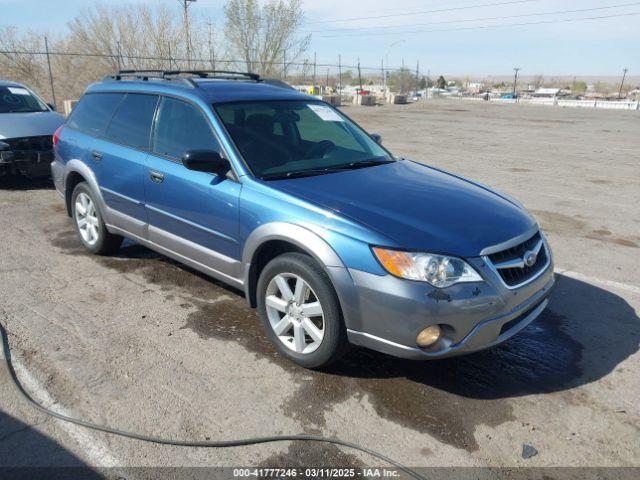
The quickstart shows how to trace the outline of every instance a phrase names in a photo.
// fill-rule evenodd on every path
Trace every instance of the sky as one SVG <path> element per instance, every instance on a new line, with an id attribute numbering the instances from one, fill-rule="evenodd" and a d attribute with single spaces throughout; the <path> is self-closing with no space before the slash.
<path id="1" fill-rule="evenodd" d="M 344 64 L 356 64 L 359 58 L 363 66 L 379 66 L 384 59 L 392 68 L 404 64 L 414 69 L 418 61 L 422 73 L 479 76 L 512 74 L 514 67 L 519 67 L 521 75 L 570 76 L 618 76 L 628 67 L 630 76 L 640 76 L 640 1 L 623 0 L 468 0 L 304 0 L 305 23 L 301 31 L 313 35 L 308 55 L 317 54 L 318 63 L 337 63 L 339 53 Z M 79 13 L 81 8 L 97 2 L 88 0 L 0 0 L 0 24 L 53 32 L 64 32 L 68 21 Z M 223 25 L 222 0 L 198 0 L 190 8 L 191 15 L 212 19 L 220 32 Z M 176 8 L 176 16 L 180 13 L 178 0 L 109 0 L 109 4 L 137 3 L 164 4 Z"/>

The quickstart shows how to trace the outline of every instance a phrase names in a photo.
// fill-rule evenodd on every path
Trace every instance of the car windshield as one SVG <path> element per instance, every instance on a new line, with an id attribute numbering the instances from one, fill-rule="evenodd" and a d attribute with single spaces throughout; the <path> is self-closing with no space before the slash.
<path id="1" fill-rule="evenodd" d="M 29 91 L 25 88 L 20 86 L 0 86 L 0 113 L 15 113 L 38 112 L 47 111 L 48 109 L 46 105 Z"/>
<path id="2" fill-rule="evenodd" d="M 258 102 L 229 103 L 213 105 L 244 159 L 256 176 L 265 180 L 331 173 L 340 170 L 370 166 L 394 161 L 391 155 L 356 125 L 338 111 L 323 102 L 305 101 L 262 101 Z"/>

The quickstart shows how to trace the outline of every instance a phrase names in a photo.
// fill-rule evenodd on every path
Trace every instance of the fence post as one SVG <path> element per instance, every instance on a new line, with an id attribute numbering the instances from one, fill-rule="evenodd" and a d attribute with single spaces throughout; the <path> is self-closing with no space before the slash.
<path id="1" fill-rule="evenodd" d="M 50 60 L 50 56 L 48 46 L 48 40 L 46 36 L 44 36 L 45 48 L 46 55 L 48 67 L 49 78 L 53 104 L 55 108 L 56 106 L 56 99 L 53 80 L 52 70 Z"/>
<path id="2" fill-rule="evenodd" d="M 339 76 L 339 85 L 338 89 L 340 97 L 341 99 L 342 91 L 342 80 L 341 61 L 341 54 L 339 54 L 338 62 Z"/>

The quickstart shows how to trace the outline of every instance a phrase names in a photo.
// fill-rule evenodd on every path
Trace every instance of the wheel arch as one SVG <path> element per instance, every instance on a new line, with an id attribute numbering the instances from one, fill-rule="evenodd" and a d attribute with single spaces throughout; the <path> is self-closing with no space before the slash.
<path id="1" fill-rule="evenodd" d="M 83 162 L 79 160 L 74 159 L 67 162 L 64 183 L 64 194 L 67 213 L 71 217 L 71 198 L 74 190 L 78 183 L 82 182 L 86 182 L 93 194 L 101 214 L 106 221 L 104 200 L 100 191 L 97 180 L 93 171 Z"/>
<path id="2" fill-rule="evenodd" d="M 327 271 L 337 293 L 339 289 L 327 267 L 345 267 L 341 259 L 328 243 L 317 234 L 301 226 L 287 223 L 276 222 L 263 225 L 254 230 L 245 243 L 243 254 L 245 292 L 247 301 L 251 307 L 256 307 L 256 290 L 258 277 L 266 264 L 275 257 L 284 253 L 293 252 L 305 253 L 313 258 Z"/>

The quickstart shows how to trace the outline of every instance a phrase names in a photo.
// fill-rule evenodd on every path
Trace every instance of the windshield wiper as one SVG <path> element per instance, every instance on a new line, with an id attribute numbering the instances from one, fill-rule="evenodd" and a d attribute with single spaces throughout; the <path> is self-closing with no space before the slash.
<path id="1" fill-rule="evenodd" d="M 294 178 L 299 178 L 309 176 L 321 175 L 335 172 L 341 170 L 334 167 L 326 167 L 328 168 L 316 169 L 311 169 L 299 171 L 295 171 L 263 175 L 260 179 L 267 180 L 287 179 Z"/>
<path id="2" fill-rule="evenodd" d="M 261 177 L 264 180 L 271 180 L 284 179 L 299 178 L 308 176 L 321 175 L 346 170 L 356 169 L 385 164 L 394 162 L 394 160 L 384 159 L 370 159 L 361 161 L 315 169 L 309 169 L 305 170 L 280 173 L 268 174 Z"/>
<path id="3" fill-rule="evenodd" d="M 334 168 L 342 170 L 349 169 L 355 169 L 386 164 L 395 162 L 394 160 L 384 159 L 371 159 L 355 162 L 353 162 L 346 164 L 334 167 Z"/>

